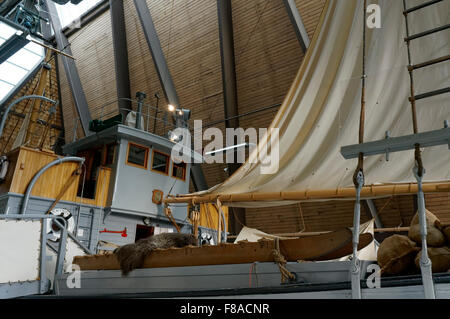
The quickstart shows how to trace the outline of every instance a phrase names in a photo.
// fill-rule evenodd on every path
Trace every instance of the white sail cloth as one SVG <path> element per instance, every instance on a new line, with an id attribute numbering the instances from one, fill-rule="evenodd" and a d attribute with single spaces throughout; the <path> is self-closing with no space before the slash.
<path id="1" fill-rule="evenodd" d="M 233 175 L 223 183 L 202 194 L 218 194 L 255 193 L 333 189 L 353 186 L 352 177 L 358 160 L 345 160 L 340 153 L 340 147 L 357 143 L 360 111 L 362 62 L 363 14 L 363 1 L 353 0 L 329 0 L 326 5 L 313 40 L 300 69 L 271 127 L 279 129 L 279 170 L 273 174 L 261 174 L 261 162 L 252 163 L 248 161 Z M 402 1 L 382 0 L 369 2 L 378 4 L 381 9 L 381 29 L 367 29 L 366 70 L 366 105 L 365 142 L 385 138 L 385 132 L 389 131 L 392 137 L 413 134 L 411 108 L 408 99 L 410 95 L 407 49 L 404 39 L 406 35 Z M 390 160 L 386 163 L 384 155 L 366 157 L 364 166 L 365 185 L 392 183 L 416 182 L 412 172 L 414 161 L 413 150 L 390 154 Z M 443 128 L 443 121 L 450 118 L 450 98 L 449 93 L 417 101 L 418 126 L 420 132 Z M 450 29 L 412 41 L 411 46 L 413 64 L 450 54 Z M 411 35 L 450 23 L 450 1 L 445 1 L 408 15 Z M 450 181 L 450 152 L 447 145 L 423 149 L 423 160 L 426 173 L 424 181 Z M 450 62 L 444 62 L 414 72 L 415 90 L 417 94 L 450 86 Z M 287 204 L 291 202 L 232 203 L 237 206 L 265 206 Z M 260 140 L 257 148 L 250 154 L 250 158 L 256 158 L 259 150 L 271 138 L 267 136 Z M 422 2 L 407 0 L 409 8 Z"/>

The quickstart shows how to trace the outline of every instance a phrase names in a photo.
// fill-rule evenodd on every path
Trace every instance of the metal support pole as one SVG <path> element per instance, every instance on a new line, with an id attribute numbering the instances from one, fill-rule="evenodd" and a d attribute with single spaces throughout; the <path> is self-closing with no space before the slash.
<path id="1" fill-rule="evenodd" d="M 219 32 L 221 60 L 222 79 L 224 106 L 224 112 L 226 128 L 239 128 L 237 89 L 235 66 L 234 43 L 233 32 L 232 13 L 231 0 L 217 0 Z M 237 162 L 236 154 L 234 154 L 234 159 L 233 163 L 228 163 L 228 172 L 230 176 L 241 166 Z M 238 143 L 239 141 L 235 139 L 234 144 Z"/>
<path id="2" fill-rule="evenodd" d="M 180 106 L 176 90 L 168 67 L 161 46 L 149 9 L 148 9 L 146 1 L 138 0 L 133 0 L 147 41 L 155 66 L 163 91 L 169 104 L 178 107 Z"/>
<path id="3" fill-rule="evenodd" d="M 380 218 L 377 212 L 377 210 L 373 200 L 369 199 L 367 199 L 366 202 L 369 209 L 371 215 L 375 220 L 375 224 L 377 228 L 382 228 L 384 227 Z"/>
<path id="4" fill-rule="evenodd" d="M 50 41 L 51 36 L 52 38 L 52 31 L 50 23 L 46 22 L 51 20 L 50 16 L 47 11 L 41 9 L 40 7 L 39 14 L 43 19 L 41 19 L 40 23 L 41 29 L 43 36 L 47 42 L 48 44 Z"/>
<path id="5" fill-rule="evenodd" d="M 74 60 L 62 55 L 61 59 L 63 63 L 66 75 L 80 120 L 85 136 L 87 136 L 93 133 L 89 131 L 89 122 L 92 120 L 86 97 L 84 93 L 82 85 L 75 62 Z M 58 16 L 55 3 L 51 0 L 46 0 L 45 3 L 48 11 L 55 35 L 56 42 L 59 50 L 64 51 L 70 55 L 72 54 L 68 40 L 62 31 L 61 25 Z"/>
<path id="6" fill-rule="evenodd" d="M 418 193 L 417 197 L 418 203 L 418 214 L 419 218 L 420 230 L 422 242 L 422 249 L 420 261 L 420 266 L 422 278 L 424 289 L 425 299 L 435 299 L 435 295 L 434 286 L 432 275 L 432 265 L 431 261 L 428 256 L 427 247 L 427 226 L 426 215 L 425 202 L 424 195 L 422 187 L 422 180 L 425 173 L 425 169 L 423 169 L 423 173 L 420 177 L 418 173 L 419 169 L 416 165 L 413 170 L 415 176 L 417 180 L 418 188 Z"/>
<path id="7" fill-rule="evenodd" d="M 116 77 L 118 102 L 119 111 L 123 116 L 124 120 L 128 113 L 127 109 L 131 109 L 131 105 L 130 101 L 125 99 L 131 99 L 128 57 L 126 30 L 123 1 L 109 0 L 111 19 L 113 43 L 114 50 L 115 72 Z"/>
<path id="8" fill-rule="evenodd" d="M 163 52 L 161 46 L 149 9 L 146 1 L 138 0 L 133 0 L 143 29 L 146 40 L 152 56 L 159 79 L 165 96 L 167 101 L 176 108 L 180 107 L 178 96 Z M 197 178 L 196 185 L 206 185 L 206 181 L 204 179 L 203 173 L 199 173 L 202 167 L 197 167 L 193 170 L 191 170 L 193 178 Z M 166 124 L 167 113 L 164 114 L 164 122 Z M 164 133 L 166 128 L 164 124 Z"/>
<path id="9" fill-rule="evenodd" d="M 360 195 L 362 187 L 364 184 L 364 176 L 362 172 L 363 171 L 359 171 L 356 178 L 357 182 L 356 191 L 356 197 L 354 210 L 353 231 L 353 238 L 352 242 L 353 246 L 353 255 L 351 269 L 351 277 L 352 299 L 361 299 L 360 274 L 360 263 L 357 257 L 357 253 L 359 241 L 360 223 L 360 214 L 361 204 Z"/>
<path id="10" fill-rule="evenodd" d="M 226 127 L 236 128 L 239 127 L 239 121 L 237 117 L 238 113 L 237 98 L 237 90 L 236 79 L 235 64 L 234 45 L 233 32 L 232 15 L 231 0 L 217 0 L 219 29 L 220 47 L 221 56 L 222 76 L 225 118 L 229 118 L 232 117 L 233 119 L 225 121 Z"/>
<path id="11" fill-rule="evenodd" d="M 42 294 L 46 292 L 47 291 L 46 282 L 47 278 L 46 277 L 46 260 L 47 256 L 46 252 L 47 236 L 47 224 L 45 220 L 43 220 L 42 223 L 41 243 L 40 260 L 40 264 L 39 275 L 40 279 L 39 288 L 39 292 Z"/>
<path id="12" fill-rule="evenodd" d="M 283 0 L 289 17 L 294 28 L 296 35 L 304 53 L 307 49 L 309 47 L 310 43 L 309 37 L 298 10 L 294 0 Z"/>
<path id="13" fill-rule="evenodd" d="M 58 253 L 56 263 L 55 276 L 57 275 L 61 275 L 63 272 L 64 267 L 65 253 L 62 252 L 66 250 L 67 236 L 67 229 L 65 225 L 61 225 L 56 218 L 53 222 L 61 229 L 61 236 L 59 242 L 58 249 Z"/>

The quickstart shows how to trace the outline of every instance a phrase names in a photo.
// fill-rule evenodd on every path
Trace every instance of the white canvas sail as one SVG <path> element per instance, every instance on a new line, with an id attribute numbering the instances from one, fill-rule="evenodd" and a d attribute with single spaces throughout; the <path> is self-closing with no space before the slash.
<path id="1" fill-rule="evenodd" d="M 247 161 L 238 171 L 222 184 L 200 195 L 254 194 L 255 199 L 259 194 L 294 191 L 301 192 L 344 189 L 353 187 L 352 177 L 358 160 L 345 160 L 340 153 L 340 147 L 358 143 L 358 133 L 361 95 L 362 51 L 364 1 L 352 0 L 329 0 L 326 5 L 313 40 L 295 80 L 271 126 L 279 129 L 279 170 L 272 174 L 261 174 L 261 161 L 254 163 Z M 404 39 L 406 35 L 402 0 L 368 1 L 368 4 L 377 4 L 381 10 L 381 28 L 367 28 L 365 142 L 384 139 L 387 130 L 392 137 L 413 134 L 411 108 L 408 98 L 410 94 L 407 49 Z M 414 151 L 391 153 L 387 162 L 384 155 L 366 157 L 364 167 L 365 185 L 416 183 L 413 173 Z M 450 119 L 450 93 L 417 101 L 417 113 L 420 132 L 441 129 L 446 119 Z M 413 41 L 411 45 L 413 63 L 419 63 L 450 54 L 450 30 L 446 30 Z M 450 180 L 450 152 L 447 145 L 424 149 L 422 157 L 426 172 L 424 182 L 445 182 Z M 409 15 L 410 33 L 414 34 L 450 23 L 450 1 L 444 1 Z M 414 77 L 416 94 L 422 93 L 450 86 L 450 64 L 448 61 L 416 71 Z M 290 201 L 275 201 L 261 203 L 262 206 L 286 204 Z M 408 8 L 423 3 L 416 0 L 406 0 Z M 270 138 L 266 137 L 259 142 L 258 149 L 262 148 Z M 246 203 L 241 201 L 234 206 L 259 205 L 255 203 Z M 250 159 L 257 157 L 257 149 L 250 155 Z"/>

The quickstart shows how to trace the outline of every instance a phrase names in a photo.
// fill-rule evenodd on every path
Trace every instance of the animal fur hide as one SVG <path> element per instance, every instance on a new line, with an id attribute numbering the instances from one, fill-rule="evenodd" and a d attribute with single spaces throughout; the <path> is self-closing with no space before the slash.
<path id="1" fill-rule="evenodd" d="M 194 246 L 198 246 L 198 241 L 192 234 L 172 233 L 161 233 L 163 234 L 154 235 L 140 240 L 135 243 L 122 246 L 113 251 L 114 252 L 120 264 L 123 275 L 127 275 L 130 271 L 137 268 L 141 268 L 145 259 L 153 250 L 158 248 L 163 249 L 174 247 L 182 247 L 190 245 Z"/>

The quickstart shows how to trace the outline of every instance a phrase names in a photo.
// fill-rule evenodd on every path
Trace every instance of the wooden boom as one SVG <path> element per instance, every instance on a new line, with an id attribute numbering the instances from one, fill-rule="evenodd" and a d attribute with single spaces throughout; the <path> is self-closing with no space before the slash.
<path id="1" fill-rule="evenodd" d="M 251 193 L 229 194 L 212 194 L 198 195 L 192 194 L 182 195 L 175 197 L 168 197 L 163 200 L 164 204 L 187 203 L 214 203 L 219 199 L 224 206 L 229 203 L 250 202 L 256 201 L 261 202 L 281 201 L 285 200 L 290 201 L 297 201 L 345 199 L 353 199 L 355 196 L 355 190 L 353 186 L 348 188 L 330 189 L 320 190 L 288 191 L 265 193 Z M 418 189 L 416 183 L 403 183 L 401 184 L 392 184 L 372 185 L 364 186 L 361 191 L 361 198 L 370 198 L 384 196 L 416 194 Z M 426 193 L 450 192 L 450 181 L 444 182 L 435 182 L 423 183 L 423 191 Z"/>
<path id="2" fill-rule="evenodd" d="M 225 243 L 215 246 L 208 246 L 196 247 L 190 246 L 181 248 L 157 249 L 146 257 L 143 268 L 177 267 L 192 266 L 265 262 L 274 262 L 275 241 L 271 240 L 262 240 L 257 242 L 240 242 L 235 244 Z M 319 261 L 335 259 L 346 256 L 352 253 L 352 233 L 347 227 L 330 233 L 294 239 L 279 240 L 280 251 L 287 261 L 296 261 L 300 260 L 311 261 Z M 101 255 L 79 256 L 75 257 L 73 263 L 79 265 L 81 270 L 117 270 L 121 268 L 114 253 L 107 255 Z M 370 233 L 365 233 L 360 236 L 359 249 L 365 248 L 373 239 Z"/>

